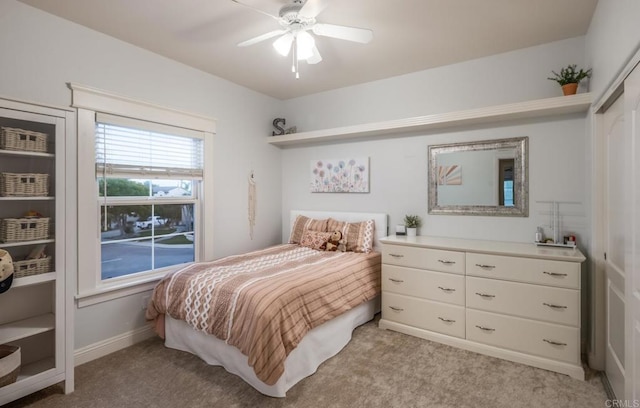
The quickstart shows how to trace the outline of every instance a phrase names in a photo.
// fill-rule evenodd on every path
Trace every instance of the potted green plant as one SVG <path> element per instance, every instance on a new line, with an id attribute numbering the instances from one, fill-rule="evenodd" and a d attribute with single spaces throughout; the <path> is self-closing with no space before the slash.
<path id="1" fill-rule="evenodd" d="M 578 70 L 576 64 L 571 64 L 566 67 L 562 68 L 559 73 L 552 71 L 553 77 L 548 77 L 547 79 L 555 81 L 561 85 L 564 95 L 572 95 L 576 93 L 578 85 L 580 81 L 591 76 L 592 69 L 585 70 L 581 69 Z"/>
<path id="2" fill-rule="evenodd" d="M 417 228 L 421 226 L 421 220 L 419 216 L 417 215 L 405 215 L 404 222 L 407 229 L 407 236 L 416 236 L 417 234 Z"/>

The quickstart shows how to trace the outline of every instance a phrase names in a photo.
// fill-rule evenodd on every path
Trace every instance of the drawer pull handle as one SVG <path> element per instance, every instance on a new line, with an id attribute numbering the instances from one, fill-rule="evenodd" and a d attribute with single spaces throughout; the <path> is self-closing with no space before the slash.
<path id="1" fill-rule="evenodd" d="M 548 275 L 556 277 L 561 276 L 565 277 L 568 275 L 565 273 L 561 273 L 551 272 L 543 271 L 543 273 Z"/>
<path id="2" fill-rule="evenodd" d="M 455 323 L 456 321 L 451 319 L 447 319 L 440 317 L 437 318 L 446 323 Z"/>
<path id="3" fill-rule="evenodd" d="M 440 259 L 437 261 L 443 264 L 448 265 L 454 264 L 457 262 L 453 261 L 445 260 L 440 260 Z"/>
<path id="4" fill-rule="evenodd" d="M 391 253 L 389 255 L 395 258 L 401 258 L 405 256 L 401 254 L 397 254 Z"/>
<path id="5" fill-rule="evenodd" d="M 481 297 L 486 298 L 494 298 L 495 296 L 496 295 L 492 295 L 483 293 L 476 292 L 475 294 Z"/>
<path id="6" fill-rule="evenodd" d="M 391 281 L 395 283 L 403 283 L 404 281 L 399 279 L 389 278 L 387 278 Z"/>
<path id="7" fill-rule="evenodd" d="M 404 309 L 392 306 L 389 306 L 389 308 L 395 311 L 399 311 L 398 312 L 404 311 Z"/>
<path id="8" fill-rule="evenodd" d="M 487 327 L 476 325 L 475 327 L 479 328 L 481 330 L 491 332 L 496 331 L 494 330 L 496 329 Z"/>
<path id="9" fill-rule="evenodd" d="M 480 264 L 476 264 L 476 266 L 484 269 L 492 269 L 496 267 L 494 265 Z"/>
<path id="10" fill-rule="evenodd" d="M 543 301 L 543 305 L 544 305 L 551 308 L 558 309 L 567 309 L 567 306 L 557 305 L 551 304 L 544 302 Z"/>
<path id="11" fill-rule="evenodd" d="M 445 292 L 453 292 L 456 290 L 452 288 L 447 288 L 439 286 L 438 287 L 439 289 Z"/>
<path id="12" fill-rule="evenodd" d="M 543 341 L 548 343 L 552 345 L 559 346 L 567 346 L 567 343 L 558 342 L 546 339 L 543 339 Z"/>

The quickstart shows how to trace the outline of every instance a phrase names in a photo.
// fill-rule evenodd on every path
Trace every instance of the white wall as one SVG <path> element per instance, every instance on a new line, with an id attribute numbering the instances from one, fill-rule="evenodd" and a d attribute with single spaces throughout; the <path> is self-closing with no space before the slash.
<path id="1" fill-rule="evenodd" d="M 596 97 L 600 97 L 616 78 L 628 61 L 640 46 L 640 1 L 634 0 L 599 0 L 586 37 L 586 60 L 593 69 L 593 75 L 591 79 L 591 87 Z"/>
<path id="2" fill-rule="evenodd" d="M 382 212 L 389 214 L 389 225 L 401 224 L 405 214 L 419 214 L 423 219 L 423 225 L 418 232 L 424 235 L 525 242 L 533 242 L 537 225 L 549 224 L 548 216 L 540 213 L 548 210 L 546 204 L 536 204 L 536 200 L 555 200 L 584 202 L 589 199 L 582 188 L 589 173 L 585 167 L 584 148 L 585 115 L 573 115 L 560 120 L 505 124 L 491 128 L 473 128 L 432 135 L 408 136 L 404 138 L 382 139 L 368 141 L 286 149 L 283 153 L 283 217 L 292 209 Z M 433 144 L 485 140 L 529 135 L 530 163 L 529 167 L 530 217 L 499 217 L 427 215 L 427 183 L 428 145 Z M 370 194 L 326 193 L 309 193 L 310 174 L 308 165 L 312 160 L 356 157 L 370 157 Z M 585 242 L 589 238 L 584 234 L 587 221 L 587 213 L 572 224 L 580 242 Z M 283 239 L 288 238 L 285 230 Z"/>
<path id="3" fill-rule="evenodd" d="M 292 208 L 387 212 L 390 217 L 390 225 L 401 223 L 405 214 L 420 214 L 424 221 L 420 233 L 429 235 L 526 242 L 533 242 L 536 226 L 549 223 L 548 216 L 542 214 L 548 207 L 535 201 L 548 200 L 576 201 L 582 203 L 577 210 L 583 214 L 572 222 L 572 229 L 582 244 L 587 244 L 588 218 L 583 209 L 589 199 L 585 189 L 589 176 L 584 148 L 585 128 L 585 115 L 572 115 L 567 117 L 462 128 L 427 134 L 412 134 L 402 138 L 385 139 L 381 137 L 365 141 L 283 149 L 283 217 Z M 584 38 L 580 37 L 402 76 L 286 101 L 287 122 L 297 126 L 301 131 L 422 115 L 557 96 L 562 94 L 556 83 L 546 79 L 551 71 L 571 63 L 584 64 Z M 530 193 L 530 216 L 526 218 L 435 215 L 427 215 L 427 148 L 431 144 L 484 140 L 529 135 L 530 149 L 529 181 Z M 310 194 L 308 186 L 309 160 L 351 156 L 370 156 L 370 194 Z"/>
<path id="4" fill-rule="evenodd" d="M 215 200 L 204 210 L 215 218 L 214 251 L 217 257 L 274 244 L 280 240 L 281 187 L 280 166 L 281 150 L 265 144 L 265 137 L 271 133 L 271 120 L 277 116 L 281 102 L 149 52 L 45 13 L 13 0 L 1 0 L 0 5 L 0 52 L 2 64 L 0 79 L 0 96 L 70 107 L 71 95 L 66 83 L 73 82 L 178 109 L 213 117 L 218 120 L 214 146 L 215 158 L 213 177 L 215 181 Z M 144 325 L 142 302 L 144 293 L 76 310 L 76 349 L 119 335 Z M 256 170 L 258 205 L 254 241 L 249 240 L 247 216 L 247 179 L 250 169 Z"/>
<path id="5" fill-rule="evenodd" d="M 287 125 L 296 126 L 299 132 L 447 112 L 559 96 L 563 93 L 557 83 L 546 79 L 551 75 L 551 70 L 557 70 L 570 63 L 584 65 L 584 37 L 578 37 L 544 45 L 409 74 L 284 101 Z"/>

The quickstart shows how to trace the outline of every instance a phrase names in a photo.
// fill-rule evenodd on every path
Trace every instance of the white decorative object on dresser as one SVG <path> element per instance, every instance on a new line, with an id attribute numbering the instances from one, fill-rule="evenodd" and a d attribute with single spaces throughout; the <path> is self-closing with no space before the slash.
<path id="1" fill-rule="evenodd" d="M 578 249 L 542 248 L 533 244 L 444 238 L 422 236 L 414 237 L 390 236 L 382 239 L 382 317 L 379 323 L 380 328 L 389 329 L 496 357 L 558 372 L 584 380 L 580 344 L 580 286 L 581 263 L 586 259 Z"/>
<path id="2" fill-rule="evenodd" d="M 67 109 L 30 104 L 0 98 L 0 247 L 13 257 L 14 272 L 11 287 L 0 295 L 0 346 L 19 348 L 19 371 L 6 382 L 0 381 L 0 406 L 54 384 L 64 382 L 64 392 L 73 392 L 73 304 L 74 282 L 71 277 L 75 270 L 72 263 L 75 203 L 67 197 L 76 188 L 66 183 L 66 176 L 75 177 L 70 162 L 65 159 L 73 149 L 68 143 L 75 128 L 75 113 Z M 71 212 L 65 220 L 65 211 Z M 0 372 L 5 368 L 0 362 Z"/>

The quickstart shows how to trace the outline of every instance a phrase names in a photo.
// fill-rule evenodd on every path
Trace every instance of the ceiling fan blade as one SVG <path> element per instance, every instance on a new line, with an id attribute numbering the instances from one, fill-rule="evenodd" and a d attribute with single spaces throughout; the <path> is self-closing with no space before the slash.
<path id="1" fill-rule="evenodd" d="M 350 41 L 366 44 L 372 40 L 373 36 L 372 30 L 352 27 L 321 23 L 317 23 L 312 27 L 312 31 L 317 35 L 330 37 Z"/>
<path id="2" fill-rule="evenodd" d="M 314 18 L 318 16 L 322 12 L 326 6 L 327 0 L 307 0 L 303 6 L 298 13 L 298 15 L 307 18 Z"/>
<path id="3" fill-rule="evenodd" d="M 249 5 L 236 0 L 230 0 L 233 2 L 237 4 L 241 5 L 250 9 L 254 11 L 264 15 L 272 18 L 278 21 L 279 21 L 279 17 L 276 16 L 268 13 L 259 9 Z"/>
<path id="4" fill-rule="evenodd" d="M 237 46 L 242 47 L 249 46 L 260 42 L 274 37 L 283 34 L 287 32 L 287 31 L 282 29 L 280 30 L 275 30 L 261 35 L 239 43 L 238 42 Z"/>
<path id="5" fill-rule="evenodd" d="M 314 45 L 312 49 L 312 56 L 306 59 L 307 64 L 316 64 L 322 61 L 322 57 L 319 52 L 316 46 Z"/>

